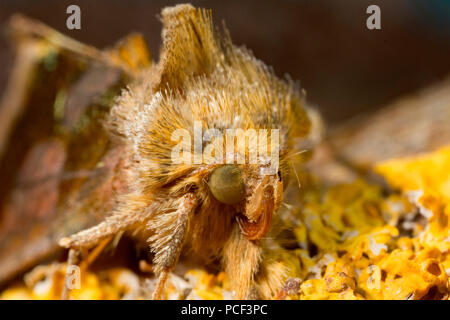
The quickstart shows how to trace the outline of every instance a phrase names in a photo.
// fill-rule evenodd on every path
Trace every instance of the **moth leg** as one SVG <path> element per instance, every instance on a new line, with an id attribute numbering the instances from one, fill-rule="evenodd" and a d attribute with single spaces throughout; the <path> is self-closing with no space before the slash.
<path id="1" fill-rule="evenodd" d="M 64 281 L 63 285 L 63 289 L 61 297 L 62 300 L 68 300 L 69 298 L 70 287 L 67 284 L 70 274 L 71 276 L 69 266 L 76 265 L 79 263 L 80 250 L 76 249 L 70 249 L 69 251 L 67 264 L 66 267 L 66 272 Z"/>
<path id="2" fill-rule="evenodd" d="M 98 246 L 97 246 L 88 254 L 87 258 L 80 262 L 80 256 L 83 250 L 79 249 L 73 248 L 69 250 L 68 260 L 67 262 L 66 271 L 63 288 L 61 299 L 66 301 L 69 297 L 70 287 L 69 289 L 67 285 L 68 281 L 70 275 L 68 267 L 79 264 L 80 269 L 80 273 L 83 273 L 91 263 L 95 260 L 105 247 L 110 241 L 112 237 L 108 237 L 100 242 Z"/>
<path id="3" fill-rule="evenodd" d="M 95 226 L 85 230 L 79 232 L 69 237 L 62 238 L 59 242 L 59 245 L 66 248 L 90 248 L 96 245 L 101 241 L 115 234 L 124 230 L 128 227 L 127 223 L 114 224 L 114 219 L 108 219 Z"/>
<path id="4" fill-rule="evenodd" d="M 121 206 L 119 205 L 114 214 L 108 217 L 101 223 L 93 227 L 75 234 L 69 237 L 62 238 L 59 242 L 61 246 L 69 249 L 68 265 L 74 265 L 78 262 L 79 256 L 82 251 L 87 250 L 99 244 L 97 248 L 93 250 L 86 264 L 93 260 L 113 237 L 132 227 L 149 219 L 152 212 L 144 201 L 139 201 L 140 197 L 132 194 L 127 194 L 122 199 L 123 202 L 131 201 L 132 206 L 127 205 Z M 65 281 L 62 298 L 68 298 L 68 289 Z M 69 275 L 66 271 L 66 281 Z"/>
<path id="5" fill-rule="evenodd" d="M 81 265 L 81 269 L 85 269 L 89 263 L 93 261 L 97 255 L 101 252 L 111 239 L 113 235 L 117 234 L 128 228 L 137 222 L 136 220 L 138 215 L 130 215 L 135 217 L 133 218 L 127 217 L 124 215 L 117 214 L 108 218 L 103 222 L 98 225 L 66 238 L 62 238 L 59 243 L 62 247 L 69 248 L 69 254 L 67 266 L 76 265 L 78 262 L 80 254 L 82 250 L 87 250 L 92 247 L 98 245 L 91 253 L 85 262 Z M 68 299 L 69 290 L 66 285 L 70 274 L 66 272 L 63 291 L 62 295 L 62 299 Z"/>
<path id="6" fill-rule="evenodd" d="M 258 294 L 254 292 L 255 287 L 254 285 L 255 275 L 257 274 L 261 261 L 262 253 L 262 249 L 258 241 L 252 241 L 243 236 L 239 228 L 236 224 L 228 240 L 225 245 L 223 255 L 223 263 L 225 268 L 225 272 L 229 275 L 232 287 L 235 292 L 234 297 L 236 299 L 247 299 Z"/>
<path id="7" fill-rule="evenodd" d="M 255 285 L 261 299 L 283 299 L 288 295 L 290 295 L 293 289 L 291 288 L 295 283 L 295 281 L 288 281 L 289 270 L 287 266 L 276 258 L 278 256 L 266 248 L 264 250 L 264 256 L 260 265 L 258 272 L 255 277 Z"/>
<path id="8" fill-rule="evenodd" d="M 148 227 L 154 233 L 149 239 L 151 250 L 155 253 L 155 257 L 153 261 L 155 265 L 155 271 L 158 276 L 157 284 L 151 299 L 157 300 L 161 299 L 162 293 L 170 271 L 174 268 L 179 258 L 188 230 L 190 218 L 194 212 L 198 201 L 194 194 L 188 193 L 177 201 L 178 205 L 174 210 L 161 214 L 148 222 Z"/>
<path id="9" fill-rule="evenodd" d="M 169 269 L 167 268 L 163 269 L 165 270 L 160 271 L 157 282 L 157 284 L 152 295 L 152 300 L 160 300 L 163 292 L 163 290 L 169 274 Z"/>
<path id="10" fill-rule="evenodd" d="M 96 259 L 106 246 L 111 241 L 112 237 L 108 237 L 108 238 L 103 239 L 89 254 L 86 259 L 82 259 L 84 260 L 80 263 L 80 269 L 82 270 L 86 270 L 89 265 Z"/>
<path id="11" fill-rule="evenodd" d="M 119 203 L 112 215 L 108 216 L 104 221 L 88 229 L 79 232 L 68 237 L 63 238 L 58 242 L 62 247 L 69 248 L 91 248 L 106 238 L 115 236 L 124 231 L 132 229 L 135 226 L 145 223 L 151 216 L 153 212 L 152 207 L 138 195 L 134 194 L 126 194 L 121 197 L 118 202 Z"/>

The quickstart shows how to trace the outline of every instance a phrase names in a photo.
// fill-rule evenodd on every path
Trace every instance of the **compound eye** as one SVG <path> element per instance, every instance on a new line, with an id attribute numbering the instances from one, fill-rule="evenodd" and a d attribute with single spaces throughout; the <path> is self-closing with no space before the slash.
<path id="1" fill-rule="evenodd" d="M 233 165 L 224 165 L 215 169 L 212 174 L 209 181 L 209 187 L 214 197 L 219 201 L 225 204 L 235 204 L 243 200 L 245 195 L 244 188 L 244 183 L 241 174 L 240 170 L 237 166 Z"/>

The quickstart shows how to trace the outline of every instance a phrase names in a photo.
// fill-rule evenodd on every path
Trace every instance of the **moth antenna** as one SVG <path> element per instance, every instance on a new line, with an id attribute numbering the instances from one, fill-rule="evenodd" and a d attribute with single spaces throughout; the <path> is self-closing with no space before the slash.
<path id="1" fill-rule="evenodd" d="M 300 180 L 295 167 L 291 161 L 290 163 L 292 167 L 297 180 L 299 189 L 301 189 L 301 185 Z"/>
<path id="2" fill-rule="evenodd" d="M 292 154 L 286 156 L 286 159 L 288 159 L 297 155 L 304 153 L 308 151 L 309 150 L 306 149 L 299 151 Z"/>
<path id="3" fill-rule="evenodd" d="M 289 204 L 285 202 L 282 202 L 282 203 L 286 208 L 290 210 L 291 209 L 295 206 Z"/>

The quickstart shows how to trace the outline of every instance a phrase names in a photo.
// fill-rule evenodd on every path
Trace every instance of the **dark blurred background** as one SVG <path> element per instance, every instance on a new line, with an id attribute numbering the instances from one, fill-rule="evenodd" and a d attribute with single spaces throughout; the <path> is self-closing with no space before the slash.
<path id="1" fill-rule="evenodd" d="M 212 9 L 216 25 L 225 20 L 235 44 L 244 44 L 254 52 L 256 56 L 274 67 L 277 74 L 282 75 L 288 73 L 306 89 L 309 101 L 318 106 L 327 121 L 331 124 L 336 124 L 362 112 L 373 111 L 404 95 L 444 79 L 450 72 L 450 0 L 392 0 L 380 1 L 351 0 L 341 1 L 321 0 L 279 1 L 190 1 L 194 5 Z M 84 1 L 46 0 L 0 0 L 0 22 L 3 28 L 12 13 L 19 12 L 41 20 L 64 33 L 81 41 L 100 47 L 107 47 L 131 31 L 143 32 L 154 57 L 158 56 L 161 26 L 157 16 L 163 7 L 173 5 L 181 1 L 143 0 L 88 0 Z M 3 92 L 13 56 L 4 31 L 0 38 L 0 92 Z M 66 30 L 66 9 L 71 3 L 81 6 L 81 30 Z M 366 29 L 367 7 L 376 3 L 381 9 L 381 30 L 370 30 Z"/>

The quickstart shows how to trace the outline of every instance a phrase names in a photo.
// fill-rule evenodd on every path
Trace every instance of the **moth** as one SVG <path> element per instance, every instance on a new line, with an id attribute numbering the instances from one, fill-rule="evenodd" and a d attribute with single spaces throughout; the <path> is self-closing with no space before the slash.
<path id="1" fill-rule="evenodd" d="M 77 264 L 83 253 L 103 247 L 107 243 L 125 233 L 146 245 L 153 254 L 153 263 L 158 279 L 152 298 L 160 300 L 169 273 L 173 270 L 182 254 L 194 255 L 206 263 L 216 260 L 229 276 L 235 299 L 258 298 L 267 299 L 276 296 L 286 280 L 287 271 L 271 258 L 277 247 L 271 236 L 280 217 L 278 213 L 289 182 L 296 178 L 290 159 L 300 152 L 311 126 L 303 94 L 291 79 L 279 79 L 271 69 L 245 48 L 234 45 L 226 31 L 220 32 L 213 25 L 211 12 L 187 4 L 163 9 L 161 15 L 163 26 L 162 37 L 163 42 L 159 61 L 132 73 L 133 80 L 119 95 L 109 113 L 106 125 L 114 143 L 120 144 L 125 163 L 120 169 L 126 177 L 127 190 L 116 195 L 114 208 L 103 221 L 94 226 L 60 239 L 59 244 L 69 250 L 68 265 Z M 214 128 L 215 135 L 203 140 L 200 149 L 192 142 L 188 159 L 199 158 L 204 150 L 216 150 L 212 152 L 215 157 L 227 141 L 226 129 L 263 131 L 267 133 L 280 132 L 277 141 L 246 137 L 246 148 L 227 154 L 222 160 L 211 163 L 174 161 L 173 151 L 180 142 L 173 139 L 174 131 L 183 130 L 193 137 L 196 123 L 206 130 Z M 277 150 L 277 166 L 274 172 L 268 170 L 270 163 L 265 162 L 249 163 L 250 157 L 264 149 Z M 90 57 L 114 64 L 110 57 L 93 51 Z M 69 290 L 66 286 L 61 297 L 68 298 Z M 236 147 L 238 143 L 233 140 L 231 145 Z"/>

